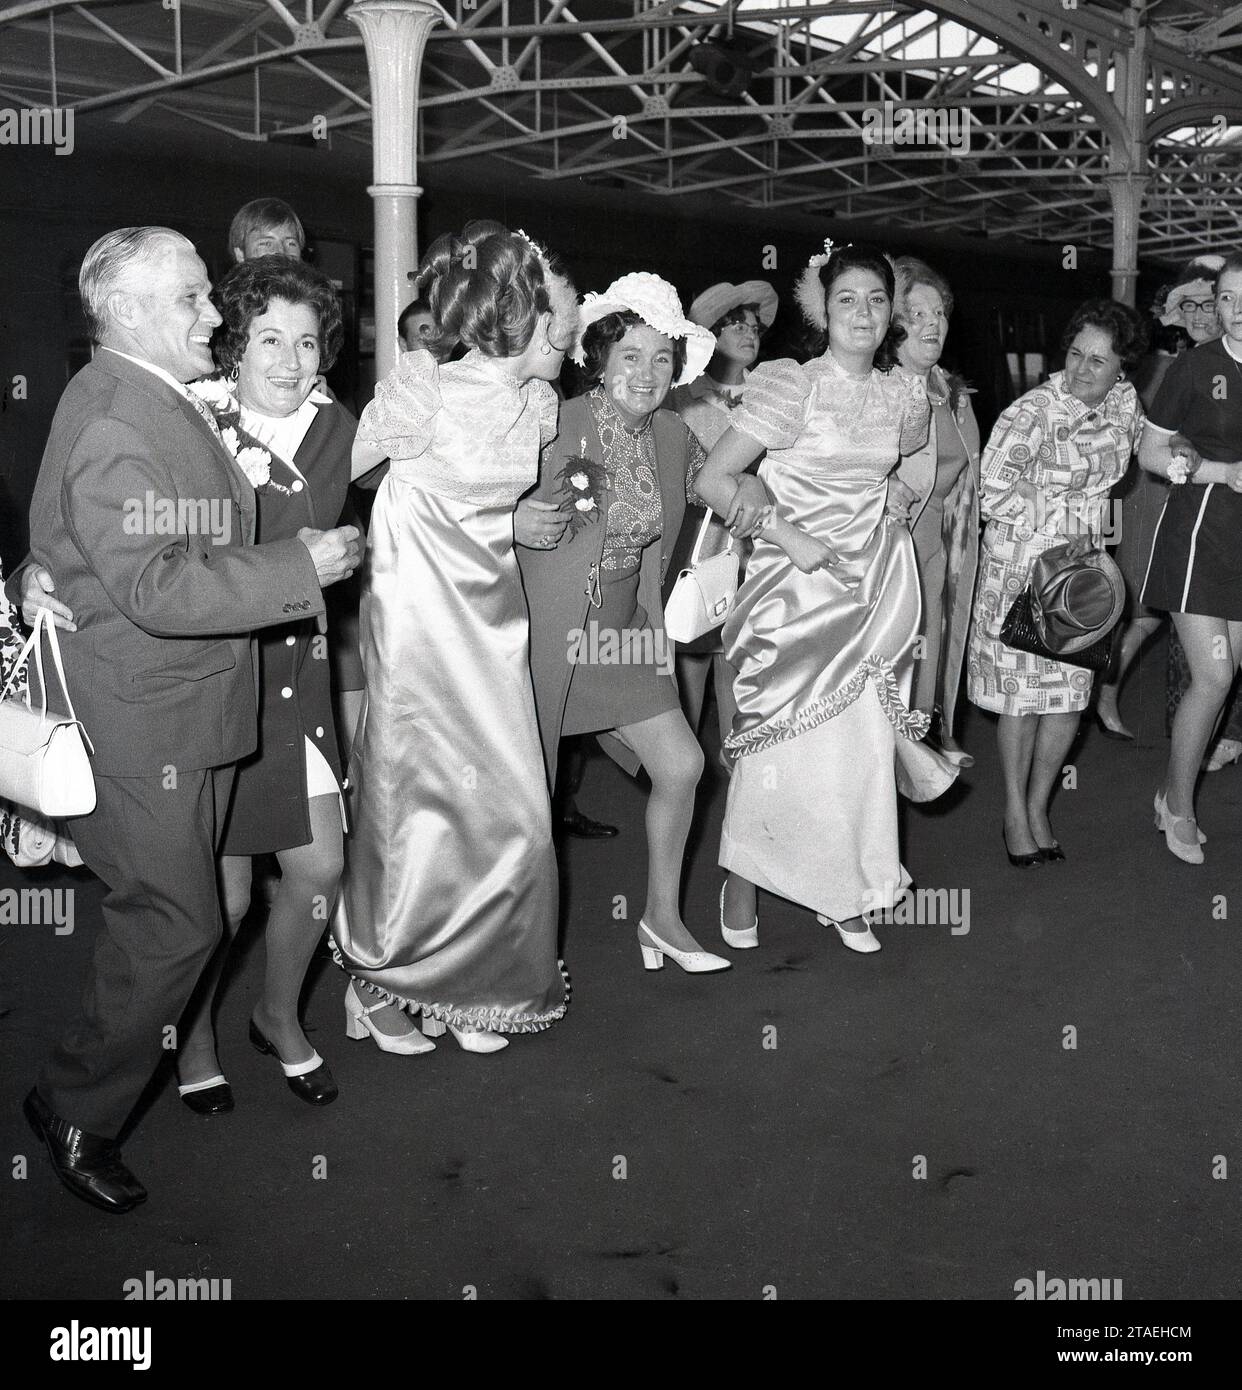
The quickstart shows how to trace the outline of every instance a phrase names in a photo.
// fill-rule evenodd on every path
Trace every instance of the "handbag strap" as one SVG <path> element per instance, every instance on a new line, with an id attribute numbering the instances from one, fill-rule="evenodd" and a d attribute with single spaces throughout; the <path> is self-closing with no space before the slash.
<path id="1" fill-rule="evenodd" d="M 55 621 L 49 620 L 45 621 L 44 626 L 53 660 L 69 716 L 75 723 L 79 722 L 73 706 L 64 671 Z M 44 678 L 41 643 L 36 650 L 36 659 L 41 688 L 44 694 L 44 708 L 46 711 L 46 683 Z"/>
<path id="2" fill-rule="evenodd" d="M 697 566 L 702 558 L 701 553 L 705 545 L 715 514 L 711 509 L 707 507 L 703 521 L 699 529 L 689 562 L 689 566 L 693 568 Z M 728 544 L 722 553 L 728 553 L 732 551 L 734 546 L 734 538 L 732 532 L 728 532 Z"/>
<path id="3" fill-rule="evenodd" d="M 6 698 L 21 669 L 26 665 L 33 649 L 41 694 L 40 719 L 47 719 L 48 695 L 40 637 L 46 631 L 55 669 L 70 717 L 76 724 L 77 718 L 67 686 L 55 623 L 47 619 L 47 610 L 39 609 L 31 633 L 14 665 L 0 698 Z M 31 708 L 29 686 L 26 693 L 26 706 Z"/>

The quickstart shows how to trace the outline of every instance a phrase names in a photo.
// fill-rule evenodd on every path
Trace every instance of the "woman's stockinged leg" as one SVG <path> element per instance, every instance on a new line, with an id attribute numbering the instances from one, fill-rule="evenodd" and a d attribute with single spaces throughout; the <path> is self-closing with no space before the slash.
<path id="1" fill-rule="evenodd" d="M 1053 790 L 1065 767 L 1065 761 L 1078 730 L 1080 713 L 1044 714 L 1031 721 L 1038 725 L 1028 781 L 1027 804 L 1028 825 L 1037 845 L 1043 848 L 1052 848 L 1056 840 L 1048 818 L 1048 808 Z"/>
<path id="2" fill-rule="evenodd" d="M 343 863 L 343 840 L 337 795 L 333 794 L 312 797 L 309 802 L 312 843 L 278 853 L 283 876 L 271 906 L 265 934 L 266 958 L 263 992 L 253 1014 L 256 1024 L 277 1049 L 283 1061 L 292 1064 L 309 1060 L 315 1050 L 302 1032 L 298 1017 L 299 1000 L 310 960 L 325 931 L 336 900 Z"/>
<path id="3" fill-rule="evenodd" d="M 1014 854 L 1032 854 L 1038 849 L 1028 818 L 1028 791 L 1037 733 L 1042 716 L 1032 715 L 1002 715 L 997 718 L 997 737 L 1005 795 L 1004 827 L 1008 850 Z"/>
<path id="4" fill-rule="evenodd" d="M 1144 643 L 1158 630 L 1162 620 L 1161 615 L 1142 613 L 1131 621 L 1125 629 L 1121 642 L 1112 682 L 1101 685 L 1098 692 L 1097 711 L 1105 726 L 1115 732 L 1126 734 L 1130 733 L 1121 719 L 1118 701 L 1121 688 L 1128 670 L 1133 663 Z"/>
<path id="5" fill-rule="evenodd" d="M 711 654 L 684 653 L 679 652 L 676 657 L 676 676 L 684 713 L 689 726 L 697 736 L 700 726 L 709 672 L 712 661 Z"/>
<path id="6" fill-rule="evenodd" d="M 642 761 L 652 783 L 645 815 L 648 855 L 647 896 L 642 916 L 655 934 L 675 949 L 690 951 L 700 948 L 682 922 L 679 905 L 685 847 L 694 812 L 695 791 L 704 767 L 703 753 L 680 710 L 674 710 L 617 730 Z"/>
<path id="7" fill-rule="evenodd" d="M 226 934 L 207 965 L 181 1018 L 177 1065 L 180 1084 L 187 1085 L 206 1080 L 220 1073 L 216 1050 L 214 1015 L 218 990 L 237 932 L 250 904 L 253 866 L 251 856 L 221 856 L 218 866 L 221 902 Z"/>
<path id="8" fill-rule="evenodd" d="M 1165 791 L 1170 812 L 1177 817 L 1194 818 L 1194 795 L 1201 762 L 1231 686 L 1242 646 L 1242 625 L 1198 614 L 1173 614 L 1173 620 L 1187 658 L 1191 678 L 1173 720 L 1170 755 Z M 1178 827 L 1176 833 L 1192 834 L 1194 828 Z"/>

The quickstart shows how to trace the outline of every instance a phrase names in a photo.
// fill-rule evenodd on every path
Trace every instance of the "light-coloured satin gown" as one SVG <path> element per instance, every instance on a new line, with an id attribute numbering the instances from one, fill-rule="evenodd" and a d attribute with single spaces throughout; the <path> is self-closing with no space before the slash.
<path id="1" fill-rule="evenodd" d="M 900 789 L 923 800 L 951 782 L 953 772 L 919 741 L 927 729 L 927 717 L 908 708 L 921 601 L 914 548 L 907 526 L 886 520 L 887 478 L 899 455 L 926 441 L 929 408 L 920 381 L 895 373 L 853 378 L 828 354 L 803 366 L 784 359 L 754 369 L 731 424 L 767 447 L 759 473 L 782 516 L 828 544 L 841 559 L 834 567 L 803 575 L 773 542 L 757 538 L 742 587 L 723 631 L 724 652 L 737 673 L 734 688 L 738 710 L 725 750 L 734 757 L 719 862 L 757 885 L 839 921 L 890 906 L 910 880 L 898 856 L 896 745 L 910 762 Z"/>
<path id="2" fill-rule="evenodd" d="M 545 382 L 518 385 L 497 361 L 476 352 L 440 368 L 422 351 L 405 355 L 362 415 L 359 436 L 385 447 L 393 466 L 377 492 L 369 533 L 360 626 L 367 699 L 350 766 L 356 816 L 335 930 L 341 962 L 350 973 L 401 1005 L 456 1025 L 505 1032 L 538 1032 L 565 1013 L 568 992 L 556 954 L 558 890 L 547 793 L 528 663 L 528 617 L 513 547 L 513 508 L 536 479 L 539 449 L 555 432 L 556 398 Z"/>

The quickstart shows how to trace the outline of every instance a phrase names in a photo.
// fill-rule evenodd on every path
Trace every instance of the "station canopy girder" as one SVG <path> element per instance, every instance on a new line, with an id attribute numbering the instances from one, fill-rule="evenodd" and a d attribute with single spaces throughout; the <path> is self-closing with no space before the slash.
<path id="1" fill-rule="evenodd" d="M 1173 262 L 1200 248 L 1242 241 L 1242 5 L 1216 0 L 951 0 L 931 5 L 875 0 L 444 0 L 424 58 L 419 107 L 419 167 L 517 168 L 530 181 L 577 181 L 631 189 L 671 202 L 703 195 L 753 211 L 800 210 L 832 221 L 1109 247 L 1115 234 L 1108 179 L 1142 180 L 1139 250 L 1143 258 Z M 165 127 L 172 121 L 197 123 L 243 140 L 370 144 L 370 91 L 361 33 L 347 18 L 349 0 L 0 0 L 0 104 L 73 107 L 76 118 Z M 903 118 L 901 110 L 941 114 Z"/>

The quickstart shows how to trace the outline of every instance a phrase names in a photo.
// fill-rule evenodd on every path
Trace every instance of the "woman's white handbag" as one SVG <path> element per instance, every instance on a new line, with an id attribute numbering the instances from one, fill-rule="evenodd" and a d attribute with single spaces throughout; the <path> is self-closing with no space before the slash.
<path id="1" fill-rule="evenodd" d="M 688 643 L 720 626 L 727 617 L 737 593 L 740 559 L 731 533 L 726 550 L 702 560 L 702 552 L 715 517 L 708 509 L 701 526 L 687 567 L 681 570 L 665 606 L 664 625 L 668 636 L 675 642 Z"/>
<path id="2" fill-rule="evenodd" d="M 95 810 L 96 794 L 87 748 L 89 743 L 74 711 L 66 683 L 55 625 L 42 609 L 0 695 L 0 796 L 47 819 L 85 815 Z M 40 637 L 45 631 L 68 711 L 68 717 L 49 711 Z M 41 694 L 41 710 L 36 713 L 31 706 L 28 687 L 24 700 L 8 696 L 27 665 L 33 650 Z"/>

